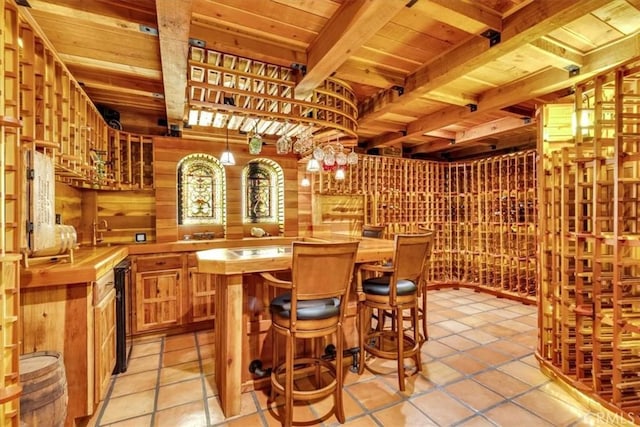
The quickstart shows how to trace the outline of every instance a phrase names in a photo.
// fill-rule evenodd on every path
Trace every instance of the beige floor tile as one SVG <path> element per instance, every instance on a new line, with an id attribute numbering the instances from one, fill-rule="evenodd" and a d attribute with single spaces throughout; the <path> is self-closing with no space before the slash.
<path id="1" fill-rule="evenodd" d="M 430 340 L 437 340 L 443 337 L 448 336 L 452 334 L 450 330 L 441 327 L 437 324 L 431 323 L 436 321 L 429 316 L 428 332 L 429 334 Z M 445 320 L 444 318 L 440 320 Z"/>
<path id="2" fill-rule="evenodd" d="M 534 351 L 534 347 L 526 347 L 517 343 L 512 340 L 503 340 L 505 339 L 485 345 L 486 347 L 491 349 L 508 355 L 512 358 L 518 358 L 529 355 Z"/>
<path id="3" fill-rule="evenodd" d="M 529 385 L 499 370 L 490 370 L 478 374 L 474 376 L 474 380 L 505 397 L 509 398 L 525 392 L 531 388 Z"/>
<path id="4" fill-rule="evenodd" d="M 484 370 L 488 368 L 486 364 L 471 357 L 467 356 L 463 353 L 456 353 L 456 354 L 440 359 L 440 361 L 462 373 L 466 375 L 473 374 Z"/>
<path id="5" fill-rule="evenodd" d="M 387 385 L 382 381 L 377 379 L 372 381 L 357 383 L 348 387 L 348 391 L 366 410 L 373 410 L 394 403 L 399 402 L 402 398 L 395 390 Z"/>
<path id="6" fill-rule="evenodd" d="M 477 329 L 474 329 L 466 331 L 460 333 L 460 336 L 467 338 L 476 342 L 480 344 L 487 344 L 499 340 L 499 338 L 491 334 L 481 330 Z"/>
<path id="7" fill-rule="evenodd" d="M 546 376 L 537 368 L 531 366 L 520 361 L 514 361 L 500 366 L 498 369 L 509 374 L 514 377 L 530 385 L 535 387 L 550 381 L 550 379 Z"/>
<path id="8" fill-rule="evenodd" d="M 198 359 L 198 350 L 194 347 L 170 351 L 165 351 L 162 357 L 162 367 L 166 367 L 180 364 L 199 360 Z"/>
<path id="9" fill-rule="evenodd" d="M 465 403 L 476 410 L 481 411 L 497 404 L 504 400 L 504 398 L 498 394 L 470 379 L 466 379 L 450 385 L 445 388 L 446 392 L 460 401 Z"/>
<path id="10" fill-rule="evenodd" d="M 338 423 L 337 419 L 334 412 L 334 396 L 332 395 L 324 398 L 316 402 L 312 402 L 310 406 L 313 412 L 319 416 L 323 417 L 325 420 L 324 422 L 331 424 Z M 345 416 L 345 418 L 351 418 L 363 415 L 365 412 L 364 408 L 347 392 L 343 391 L 343 405 Z M 325 414 L 330 414 L 329 418 L 324 418 Z"/>
<path id="11" fill-rule="evenodd" d="M 459 351 L 466 350 L 478 346 L 478 343 L 456 334 L 457 335 L 451 335 L 443 338 L 438 341 L 446 345 Z"/>
<path id="12" fill-rule="evenodd" d="M 518 334 L 518 331 L 502 325 L 495 323 L 490 323 L 480 327 L 480 331 L 481 330 L 489 334 L 499 338 L 507 338 L 512 336 Z"/>
<path id="13" fill-rule="evenodd" d="M 378 427 L 379 425 L 373 418 L 371 415 L 365 415 L 352 419 L 347 419 L 344 424 L 331 423 L 327 424 L 331 427 L 343 427 L 341 426 L 348 427 Z"/>
<path id="14" fill-rule="evenodd" d="M 551 427 L 552 425 L 528 411 L 513 403 L 509 402 L 506 402 L 485 412 L 483 415 L 490 420 L 500 426 L 508 427 L 516 425 L 520 426 Z"/>
<path id="15" fill-rule="evenodd" d="M 511 360 L 509 356 L 505 354 L 498 352 L 484 346 L 485 347 L 480 347 L 471 349 L 466 352 L 466 354 L 479 360 L 491 366 L 499 365 L 507 361 Z"/>
<path id="16" fill-rule="evenodd" d="M 433 340 L 429 340 L 424 344 L 422 348 L 422 352 L 435 359 L 449 355 L 450 355 L 456 352 L 456 350 L 446 345 L 445 345 L 438 341 Z"/>
<path id="17" fill-rule="evenodd" d="M 422 374 L 430 381 L 438 385 L 444 385 L 450 383 L 463 377 L 463 374 L 451 367 L 439 361 L 435 361 L 426 365 L 423 369 Z"/>
<path id="18" fill-rule="evenodd" d="M 194 379 L 170 384 L 159 388 L 157 402 L 157 409 L 161 410 L 175 406 L 195 401 L 194 400 L 203 401 L 202 382 L 201 378 Z"/>
<path id="19" fill-rule="evenodd" d="M 207 427 L 207 421 L 206 414 L 202 400 L 192 402 L 157 411 L 155 419 L 155 427 L 171 427 L 175 426 L 184 427 Z"/>
<path id="20" fill-rule="evenodd" d="M 424 412 L 434 421 L 439 425 L 443 426 L 448 425 L 452 425 L 473 415 L 473 411 L 450 396 L 447 393 L 437 390 L 430 393 L 411 399 L 412 403 Z"/>
<path id="21" fill-rule="evenodd" d="M 115 381 L 111 395 L 113 397 L 117 397 L 147 390 L 155 390 L 158 380 L 158 373 L 157 369 L 152 371 L 146 371 L 123 376 L 118 376 Z"/>
<path id="22" fill-rule="evenodd" d="M 404 401 L 388 408 L 383 409 L 374 413 L 373 416 L 384 426 L 438 426 L 422 412 L 408 401 Z"/>
<path id="23" fill-rule="evenodd" d="M 243 416 L 236 418 L 231 419 L 224 423 L 220 424 L 220 426 L 237 427 L 250 427 L 248 426 L 254 427 L 261 426 L 265 425 L 260 415 L 256 413 L 247 416 Z"/>
<path id="24" fill-rule="evenodd" d="M 118 378 L 119 377 L 150 370 L 155 370 L 159 369 L 160 365 L 160 354 L 152 354 L 154 355 L 143 356 L 136 358 L 130 358 L 127 367 L 127 371 L 123 373 L 119 374 Z"/>
<path id="25" fill-rule="evenodd" d="M 538 390 L 533 390 L 514 399 L 513 401 L 519 404 L 535 414 L 546 420 L 555 426 L 568 425 L 580 419 L 583 414 L 580 410 L 561 401 Z"/>
<path id="26" fill-rule="evenodd" d="M 155 340 L 155 341 L 133 345 L 130 357 L 131 359 L 139 357 L 151 355 L 160 353 L 162 346 L 162 342 L 159 340 Z"/>
<path id="27" fill-rule="evenodd" d="M 457 425 L 456 427 L 493 427 L 496 425 L 481 415 L 478 415 L 473 417 L 468 420 Z"/>
<path id="28" fill-rule="evenodd" d="M 144 416 L 133 418 L 126 420 L 109 424 L 109 427 L 150 427 L 152 420 L 152 415 L 149 414 Z"/>
<path id="29" fill-rule="evenodd" d="M 196 332 L 196 337 L 198 345 L 210 344 L 214 344 L 215 340 L 215 333 L 212 325 L 211 329 L 204 330 Z"/>
<path id="30" fill-rule="evenodd" d="M 155 390 L 148 390 L 142 392 L 130 394 L 121 397 L 111 398 L 108 403 L 100 420 L 100 425 L 104 425 L 152 413 L 154 409 Z"/>
<path id="31" fill-rule="evenodd" d="M 161 386 L 176 382 L 194 378 L 200 376 L 200 365 L 198 361 L 193 361 L 162 368 L 160 376 L 160 384 Z"/>
<path id="32" fill-rule="evenodd" d="M 203 359 L 210 359 L 214 358 L 215 355 L 214 346 L 213 344 L 200 344 L 199 347 L 200 358 Z"/>
<path id="33" fill-rule="evenodd" d="M 184 349 L 190 349 L 195 348 L 196 342 L 194 333 L 187 333 L 185 334 L 175 335 L 166 337 L 164 341 L 164 351 L 169 352 Z"/>

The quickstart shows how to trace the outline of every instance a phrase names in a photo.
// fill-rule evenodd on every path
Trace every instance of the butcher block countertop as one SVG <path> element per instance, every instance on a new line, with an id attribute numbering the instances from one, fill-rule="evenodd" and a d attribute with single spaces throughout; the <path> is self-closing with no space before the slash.
<path id="1" fill-rule="evenodd" d="M 61 258 L 57 260 L 30 262 L 29 268 L 21 268 L 20 283 L 20 289 L 59 285 L 82 284 L 94 281 L 114 268 L 117 264 L 128 256 L 128 246 L 98 247 L 82 247 L 74 251 L 74 263 L 69 262 L 68 258 Z"/>

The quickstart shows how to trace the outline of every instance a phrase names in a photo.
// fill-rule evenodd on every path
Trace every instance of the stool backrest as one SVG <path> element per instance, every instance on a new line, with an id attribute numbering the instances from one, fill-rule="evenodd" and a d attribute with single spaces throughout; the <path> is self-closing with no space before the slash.
<path id="1" fill-rule="evenodd" d="M 393 279 L 394 283 L 402 279 L 412 280 L 418 287 L 422 279 L 422 275 L 425 274 L 425 264 L 430 259 L 433 243 L 433 233 L 422 233 L 418 234 L 395 234 L 395 249 L 393 263 L 394 268 Z M 393 289 L 391 293 L 395 293 Z"/>
<path id="2" fill-rule="evenodd" d="M 347 294 L 352 279 L 357 250 L 359 242 L 352 242 L 329 243 L 311 242 L 292 242 L 292 287 L 291 291 L 292 305 L 294 300 L 305 300 L 335 297 L 342 297 Z"/>

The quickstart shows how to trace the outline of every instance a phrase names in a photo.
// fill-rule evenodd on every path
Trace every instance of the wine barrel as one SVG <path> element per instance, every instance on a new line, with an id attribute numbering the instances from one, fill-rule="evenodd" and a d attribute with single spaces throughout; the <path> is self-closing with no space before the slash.
<path id="1" fill-rule="evenodd" d="M 20 409 L 21 427 L 60 427 L 64 426 L 67 410 L 68 397 L 67 390 L 67 384 L 63 359 L 61 353 L 44 351 L 21 355 L 20 360 L 20 378 L 23 388 L 20 400 Z"/>
<path id="2" fill-rule="evenodd" d="M 67 253 L 71 249 L 75 249 L 77 245 L 77 234 L 75 228 L 70 225 L 55 225 L 54 231 L 55 233 L 55 243 L 52 247 L 43 248 L 33 252 L 31 255 L 35 257 L 40 256 L 53 256 Z"/>

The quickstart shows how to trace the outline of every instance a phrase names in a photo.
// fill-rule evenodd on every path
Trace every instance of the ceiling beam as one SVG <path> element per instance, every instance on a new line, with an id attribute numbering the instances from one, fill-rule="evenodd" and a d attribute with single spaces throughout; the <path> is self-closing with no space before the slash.
<path id="1" fill-rule="evenodd" d="M 413 7 L 418 7 L 433 18 L 433 19 L 472 34 L 479 34 L 489 29 L 499 32 L 502 32 L 502 17 L 496 12 L 483 6 L 477 2 L 467 2 L 460 0 L 421 0 Z"/>
<path id="2" fill-rule="evenodd" d="M 69 67 L 79 67 L 87 69 L 115 71 L 122 74 L 151 79 L 158 80 L 162 79 L 162 73 L 158 70 L 119 63 L 65 54 L 61 53 L 57 56 Z"/>
<path id="3" fill-rule="evenodd" d="M 140 22 L 133 22 L 108 16 L 101 14 L 84 11 L 77 8 L 61 5 L 57 5 L 48 1 L 36 0 L 29 0 L 29 3 L 34 11 L 45 12 L 54 15 L 59 15 L 67 18 L 71 17 L 75 20 L 81 20 L 101 26 L 105 26 L 120 30 L 127 30 L 135 32 L 140 32 Z"/>
<path id="4" fill-rule="evenodd" d="M 520 119 L 512 117 L 507 117 L 481 124 L 456 133 L 455 141 L 457 145 L 459 143 L 469 142 L 490 137 L 494 135 L 530 126 L 535 123 L 535 119 Z"/>
<path id="5" fill-rule="evenodd" d="M 530 43 L 533 48 L 540 54 L 549 57 L 553 63 L 557 64 L 558 68 L 565 68 L 574 66 L 580 68 L 584 62 L 584 55 L 570 49 L 565 46 L 563 46 L 552 40 L 545 37 L 535 40 Z"/>
<path id="6" fill-rule="evenodd" d="M 404 95 L 399 101 L 385 105 L 374 112 L 365 112 L 360 121 L 364 122 L 375 119 L 396 107 L 398 102 L 406 102 L 414 98 L 419 97 L 448 83 L 452 80 L 490 63 L 526 44 L 541 37 L 558 28 L 608 3 L 608 0 L 586 0 L 578 2 L 571 0 L 539 0 L 531 3 L 504 19 L 500 42 L 491 46 L 488 40 L 481 37 L 473 37 L 450 52 L 437 58 L 407 77 Z"/>
<path id="7" fill-rule="evenodd" d="M 345 1 L 307 50 L 306 74 L 295 88 L 295 96 L 299 99 L 305 98 L 337 69 L 342 65 L 344 61 L 370 39 L 375 33 L 392 19 L 406 4 L 408 0 L 388 0 L 382 1 L 360 0 Z"/>
<path id="8" fill-rule="evenodd" d="M 191 19 L 192 0 L 156 0 L 162 72 L 167 119 L 168 126 L 182 129 L 185 112 L 185 96 L 187 84 L 187 61 L 189 45 L 189 35 Z"/>
<path id="9" fill-rule="evenodd" d="M 604 71 L 634 58 L 640 56 L 640 34 L 635 34 L 610 45 L 608 49 L 595 51 L 586 55 L 584 65 L 576 75 L 570 75 L 568 71 L 552 68 L 534 75 L 530 77 L 499 88 L 490 89 L 482 94 L 479 101 L 475 112 L 468 108 L 460 107 L 449 107 L 429 115 L 423 116 L 407 125 L 406 131 L 402 137 L 397 137 L 397 132 L 385 134 L 373 140 L 371 144 L 389 145 L 409 139 L 413 136 L 423 134 L 461 121 L 476 113 L 495 111 L 547 93 L 571 86 L 581 81 L 586 80 Z"/>

